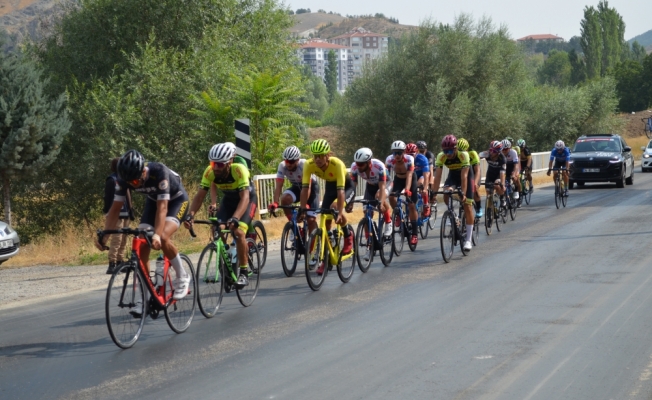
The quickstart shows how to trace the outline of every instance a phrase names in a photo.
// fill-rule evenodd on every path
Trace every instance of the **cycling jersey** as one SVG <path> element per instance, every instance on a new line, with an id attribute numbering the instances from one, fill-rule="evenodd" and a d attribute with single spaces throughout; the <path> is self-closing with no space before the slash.
<path id="1" fill-rule="evenodd" d="M 520 153 L 519 156 L 520 161 L 528 161 L 531 157 L 531 152 L 527 146 L 523 148 Z"/>
<path id="2" fill-rule="evenodd" d="M 372 159 L 369 168 L 366 172 L 360 172 L 355 161 L 351 166 L 351 178 L 353 182 L 357 184 L 357 180 L 358 176 L 367 181 L 368 184 L 373 185 L 378 185 L 379 182 L 386 182 L 388 174 L 385 165 L 381 161 L 376 159 Z"/>
<path id="3" fill-rule="evenodd" d="M 414 159 L 414 163 L 415 167 L 414 170 L 418 180 L 422 177 L 425 172 L 430 172 L 430 165 L 426 156 L 422 154 L 419 153 L 415 155 Z"/>
<path id="4" fill-rule="evenodd" d="M 303 173 L 306 160 L 304 159 L 299 159 L 297 167 L 294 171 L 290 171 L 287 167 L 285 161 L 281 161 L 278 167 L 277 174 L 277 180 L 284 181 L 285 178 L 287 178 L 293 186 L 302 186 Z M 311 176 L 312 185 L 316 184 L 316 178 L 313 176 Z"/>
<path id="5" fill-rule="evenodd" d="M 508 154 L 502 153 L 505 157 L 507 165 L 514 164 L 518 163 L 519 159 L 518 157 L 518 153 L 513 149 L 508 149 L 510 150 L 506 153 Z"/>
<path id="6" fill-rule="evenodd" d="M 435 160 L 435 155 L 430 151 L 426 151 L 424 154 L 428 160 L 429 164 L 434 166 Z"/>
<path id="7" fill-rule="evenodd" d="M 437 156 L 435 164 L 435 167 L 439 168 L 443 168 L 445 165 L 450 171 L 450 173 L 460 174 L 462 169 L 470 167 L 470 161 L 469 154 L 466 152 L 457 150 L 457 156 L 452 159 L 448 159 L 445 153 L 441 152 Z"/>
<path id="8" fill-rule="evenodd" d="M 247 167 L 239 163 L 231 162 L 230 169 L 226 176 L 216 176 L 210 164 L 204 171 L 200 185 L 202 189 L 209 190 L 211 183 L 215 184 L 217 188 L 221 190 L 224 194 L 224 198 L 227 198 L 239 201 L 239 193 L 244 190 L 250 190 L 250 195 L 254 187 L 250 184 L 249 177 L 249 171 Z"/>
<path id="9" fill-rule="evenodd" d="M 119 179 L 116 180 L 116 188 L 114 201 L 124 202 L 126 199 L 126 193 L 128 189 L 145 195 L 152 200 L 171 200 L 181 196 L 186 192 L 181 182 L 180 176 L 162 163 L 154 162 L 150 162 L 145 165 L 147 170 L 145 180 L 140 187 L 135 188 L 123 180 Z"/>
<path id="10" fill-rule="evenodd" d="M 558 152 L 556 148 L 555 148 L 551 151 L 550 160 L 551 161 L 555 160 L 555 164 L 565 165 L 566 162 L 570 161 L 570 151 L 568 147 L 565 147 L 561 153 Z"/>
<path id="11" fill-rule="evenodd" d="M 506 158 L 502 153 L 498 153 L 498 156 L 494 159 L 488 156 L 485 158 L 487 163 L 487 169 L 486 173 L 485 182 L 490 183 L 494 182 L 500 178 L 501 174 L 506 173 Z M 486 151 L 484 154 L 486 155 Z"/>
<path id="12" fill-rule="evenodd" d="M 388 173 L 396 169 L 397 161 L 393 154 L 387 157 L 385 163 Z M 412 156 L 403 154 L 403 160 L 405 165 L 406 171 L 414 171 L 414 159 Z M 395 174 L 397 173 L 395 170 Z"/>
<path id="13" fill-rule="evenodd" d="M 480 164 L 480 159 L 478 153 L 474 150 L 470 150 L 468 151 L 469 157 L 469 161 L 471 166 L 474 166 Z"/>
<path id="14" fill-rule="evenodd" d="M 315 164 L 314 159 L 308 159 L 304 165 L 302 181 L 302 186 L 305 188 L 309 186 L 313 174 L 323 179 L 326 183 L 326 190 L 330 186 L 329 183 L 333 183 L 336 185 L 336 189 L 340 190 L 344 190 L 348 180 L 350 183 L 350 178 L 347 179 L 348 176 L 345 165 L 339 158 L 330 156 L 326 170 L 323 170 Z"/>

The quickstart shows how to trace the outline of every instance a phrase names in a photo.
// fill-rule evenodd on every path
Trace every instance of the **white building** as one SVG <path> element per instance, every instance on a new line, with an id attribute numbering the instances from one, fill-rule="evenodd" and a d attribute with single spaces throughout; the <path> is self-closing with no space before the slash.
<path id="1" fill-rule="evenodd" d="M 302 64 L 306 65 L 310 65 L 313 73 L 324 80 L 326 67 L 328 60 L 328 55 L 331 50 L 334 51 L 338 62 L 337 74 L 338 90 L 342 93 L 350 82 L 349 73 L 349 48 L 341 45 L 334 44 L 321 40 L 312 40 L 301 44 L 299 55 Z"/>
<path id="2" fill-rule="evenodd" d="M 349 48 L 349 59 L 351 62 L 351 69 L 349 72 L 349 81 L 358 78 L 362 73 L 364 63 L 380 57 L 388 51 L 388 36 L 367 31 L 363 28 L 357 28 L 347 33 L 328 40 L 332 43 L 339 45 L 344 46 Z"/>

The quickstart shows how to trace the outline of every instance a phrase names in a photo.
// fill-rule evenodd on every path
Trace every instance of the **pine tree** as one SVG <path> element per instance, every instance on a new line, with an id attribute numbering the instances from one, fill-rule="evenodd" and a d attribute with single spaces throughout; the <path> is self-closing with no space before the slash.
<path id="1" fill-rule="evenodd" d="M 602 37 L 599 17 L 594 7 L 586 7 L 584 11 L 584 18 L 581 22 L 581 45 L 584 55 L 587 77 L 590 79 L 600 76 L 602 69 Z"/>
<path id="2" fill-rule="evenodd" d="M 332 103 L 337 94 L 337 67 L 338 69 L 337 57 L 334 51 L 330 50 L 328 54 L 327 64 L 325 70 L 325 83 L 328 91 L 329 103 Z"/>
<path id="3" fill-rule="evenodd" d="M 11 225 L 11 183 L 38 173 L 54 162 L 59 153 L 62 140 L 69 130 L 71 125 L 65 110 L 65 96 L 62 94 L 53 99 L 44 94 L 48 81 L 42 78 L 42 73 L 31 60 L 18 53 L 0 53 L 0 182 L 2 189 L 5 219 Z"/>

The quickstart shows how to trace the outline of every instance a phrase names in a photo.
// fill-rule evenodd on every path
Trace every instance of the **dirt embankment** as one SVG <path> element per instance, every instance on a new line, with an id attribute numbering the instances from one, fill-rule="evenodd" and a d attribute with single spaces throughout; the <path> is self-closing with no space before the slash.
<path id="1" fill-rule="evenodd" d="M 621 133 L 624 137 L 629 138 L 633 138 L 643 136 L 645 135 L 644 130 L 644 122 L 641 120 L 644 118 L 648 118 L 652 117 L 652 110 L 644 110 L 634 113 L 624 113 L 620 114 L 620 117 L 623 121 L 623 125 Z"/>

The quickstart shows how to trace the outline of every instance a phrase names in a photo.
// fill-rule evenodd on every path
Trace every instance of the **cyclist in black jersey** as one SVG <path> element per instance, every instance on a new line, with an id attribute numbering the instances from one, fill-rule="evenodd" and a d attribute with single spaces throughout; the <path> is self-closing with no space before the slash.
<path id="1" fill-rule="evenodd" d="M 190 278 L 183 267 L 179 252 L 170 238 L 178 229 L 187 212 L 188 206 L 188 196 L 182 184 L 180 176 L 163 164 L 156 162 L 145 163 L 144 157 L 138 152 L 134 150 L 130 150 L 123 155 L 118 162 L 117 169 L 118 177 L 113 203 L 107 214 L 105 222 L 105 230 L 113 229 L 117 222 L 122 206 L 126 199 L 127 189 L 147 196 L 143 213 L 140 222 L 139 229 L 153 229 L 155 233 L 151 239 L 152 247 L 156 250 L 161 250 L 169 260 L 178 277 L 175 283 L 174 299 L 181 299 L 188 294 Z M 145 265 L 149 265 L 150 248 L 144 245 L 140 250 L 140 257 Z M 101 250 L 105 250 L 106 235 L 101 242 L 96 238 L 95 245 Z"/>

